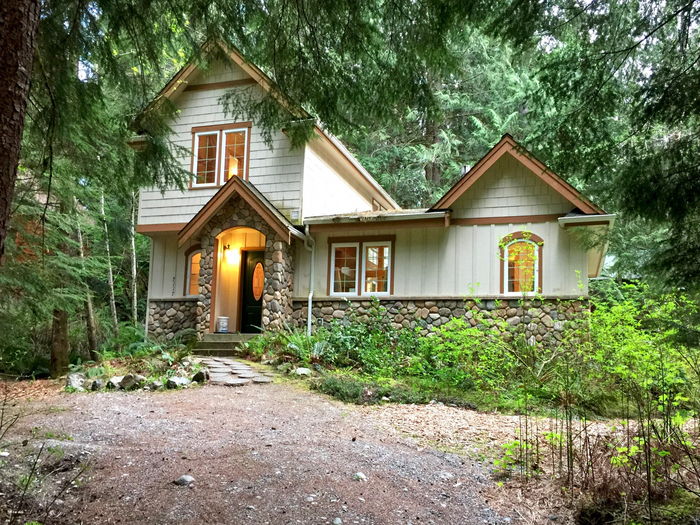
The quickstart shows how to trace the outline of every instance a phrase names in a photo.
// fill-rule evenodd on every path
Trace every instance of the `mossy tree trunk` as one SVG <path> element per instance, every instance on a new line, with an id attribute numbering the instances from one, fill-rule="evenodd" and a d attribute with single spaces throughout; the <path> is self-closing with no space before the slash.
<path id="1" fill-rule="evenodd" d="M 55 378 L 64 374 L 68 371 L 69 357 L 68 327 L 68 313 L 64 310 L 55 309 L 53 312 L 51 348 L 50 365 L 50 371 L 51 377 Z"/>

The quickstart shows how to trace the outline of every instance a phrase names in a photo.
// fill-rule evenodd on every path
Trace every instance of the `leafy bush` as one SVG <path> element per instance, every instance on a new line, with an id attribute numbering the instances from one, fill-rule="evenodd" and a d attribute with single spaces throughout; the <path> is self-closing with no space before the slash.
<path id="1" fill-rule="evenodd" d="M 482 327 L 472 327 L 465 319 L 455 318 L 437 329 L 433 335 L 420 339 L 419 352 L 412 358 L 409 373 L 416 376 L 429 377 L 438 382 L 451 386 L 470 390 L 476 388 L 488 391 L 493 391 L 504 387 L 511 377 L 517 362 L 508 348 L 508 344 L 499 333 Z"/>

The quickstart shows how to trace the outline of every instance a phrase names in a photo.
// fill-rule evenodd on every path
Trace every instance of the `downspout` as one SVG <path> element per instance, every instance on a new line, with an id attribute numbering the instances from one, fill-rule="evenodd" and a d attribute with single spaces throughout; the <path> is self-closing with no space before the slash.
<path id="1" fill-rule="evenodd" d="M 150 309 L 150 294 L 152 282 L 152 275 L 154 248 L 153 244 L 153 240 L 151 237 L 150 242 L 149 272 L 147 289 L 146 298 L 146 308 L 144 324 L 144 343 L 148 342 L 149 325 Z"/>
<path id="2" fill-rule="evenodd" d="M 304 246 L 310 253 L 310 259 L 311 261 L 310 266 L 309 289 L 307 309 L 307 335 L 311 337 L 312 329 L 312 305 L 314 290 L 315 264 L 315 240 L 310 236 L 309 225 L 305 225 L 305 233 Z"/>

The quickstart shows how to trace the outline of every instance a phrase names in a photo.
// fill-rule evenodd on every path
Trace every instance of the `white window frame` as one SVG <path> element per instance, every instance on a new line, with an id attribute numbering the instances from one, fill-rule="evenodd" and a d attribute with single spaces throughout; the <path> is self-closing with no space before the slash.
<path id="1" fill-rule="evenodd" d="M 360 295 L 358 288 L 359 265 L 362 257 L 361 250 L 361 243 L 357 242 L 349 242 L 331 243 L 331 262 L 329 270 L 330 272 L 330 296 L 356 296 Z M 355 292 L 335 292 L 335 248 L 354 247 L 356 250 L 355 285 Z"/>
<path id="2" fill-rule="evenodd" d="M 242 175 L 240 178 L 245 179 L 245 177 L 248 161 L 248 128 L 234 128 L 232 129 L 228 129 L 220 130 L 221 135 L 220 138 L 220 147 L 218 157 L 220 160 L 218 165 L 219 171 L 219 180 L 221 185 L 226 184 L 225 160 L 226 134 L 233 133 L 244 132 L 244 153 L 243 160 Z"/>
<path id="3" fill-rule="evenodd" d="M 200 270 L 201 268 L 201 259 L 203 251 L 202 249 L 197 249 L 199 250 L 194 250 L 187 255 L 187 263 L 186 261 L 187 268 L 185 288 L 185 296 L 190 297 L 194 297 L 200 294 L 190 294 L 191 282 L 192 275 L 191 268 L 191 264 L 193 256 L 198 253 L 200 254 Z"/>
<path id="4" fill-rule="evenodd" d="M 391 294 L 391 285 L 392 263 L 393 263 L 392 256 L 392 241 L 374 241 L 370 242 L 362 242 L 362 265 L 361 288 L 361 295 L 372 296 L 387 296 Z M 366 281 L 366 271 L 367 267 L 366 252 L 366 248 L 371 247 L 379 247 L 377 246 L 387 247 L 388 251 L 387 285 L 387 292 L 370 292 L 365 289 Z"/>
<path id="5" fill-rule="evenodd" d="M 199 137 L 206 135 L 216 135 L 219 142 L 221 141 L 221 133 L 219 129 L 215 131 L 204 131 L 195 133 L 193 157 L 193 171 L 192 188 L 201 188 L 216 187 L 220 185 L 220 169 L 219 164 L 220 156 L 219 154 L 220 150 L 218 146 L 215 151 L 215 162 L 216 162 L 214 174 L 214 182 L 210 183 L 198 183 L 197 180 L 198 152 L 199 146 Z"/>
<path id="6" fill-rule="evenodd" d="M 502 263 L 504 266 L 503 276 L 504 276 L 503 290 L 505 295 L 510 296 L 537 295 L 539 288 L 539 269 L 540 245 L 536 242 L 529 239 L 519 238 L 510 241 L 504 248 L 504 259 Z M 510 246 L 520 242 L 525 242 L 531 244 L 534 248 L 534 253 L 535 255 L 533 272 L 534 274 L 533 291 L 525 292 L 513 292 L 509 291 L 509 256 Z"/>

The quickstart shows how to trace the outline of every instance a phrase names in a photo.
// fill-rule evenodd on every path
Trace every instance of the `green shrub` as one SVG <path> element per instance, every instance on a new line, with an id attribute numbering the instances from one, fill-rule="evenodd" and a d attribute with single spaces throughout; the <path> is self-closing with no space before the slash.
<path id="1" fill-rule="evenodd" d="M 386 309 L 380 305 L 378 299 L 372 298 L 367 314 L 362 317 L 352 306 L 346 309 L 344 318 L 332 322 L 317 331 L 317 336 L 328 343 L 329 347 L 325 352 L 325 362 L 332 366 L 353 368 L 368 373 L 382 373 L 401 374 L 408 365 L 410 357 L 415 354 L 418 348 L 418 338 L 416 333 L 409 329 L 393 327 L 387 320 Z"/>
<path id="2" fill-rule="evenodd" d="M 483 325 L 479 327 L 472 327 L 465 319 L 455 318 L 437 329 L 435 333 L 420 340 L 419 353 L 412 358 L 409 371 L 413 375 L 431 378 L 440 383 L 468 390 L 476 388 L 483 390 L 492 391 L 504 387 L 508 381 L 512 379 L 512 373 L 516 366 L 516 360 L 502 336 Z"/>

